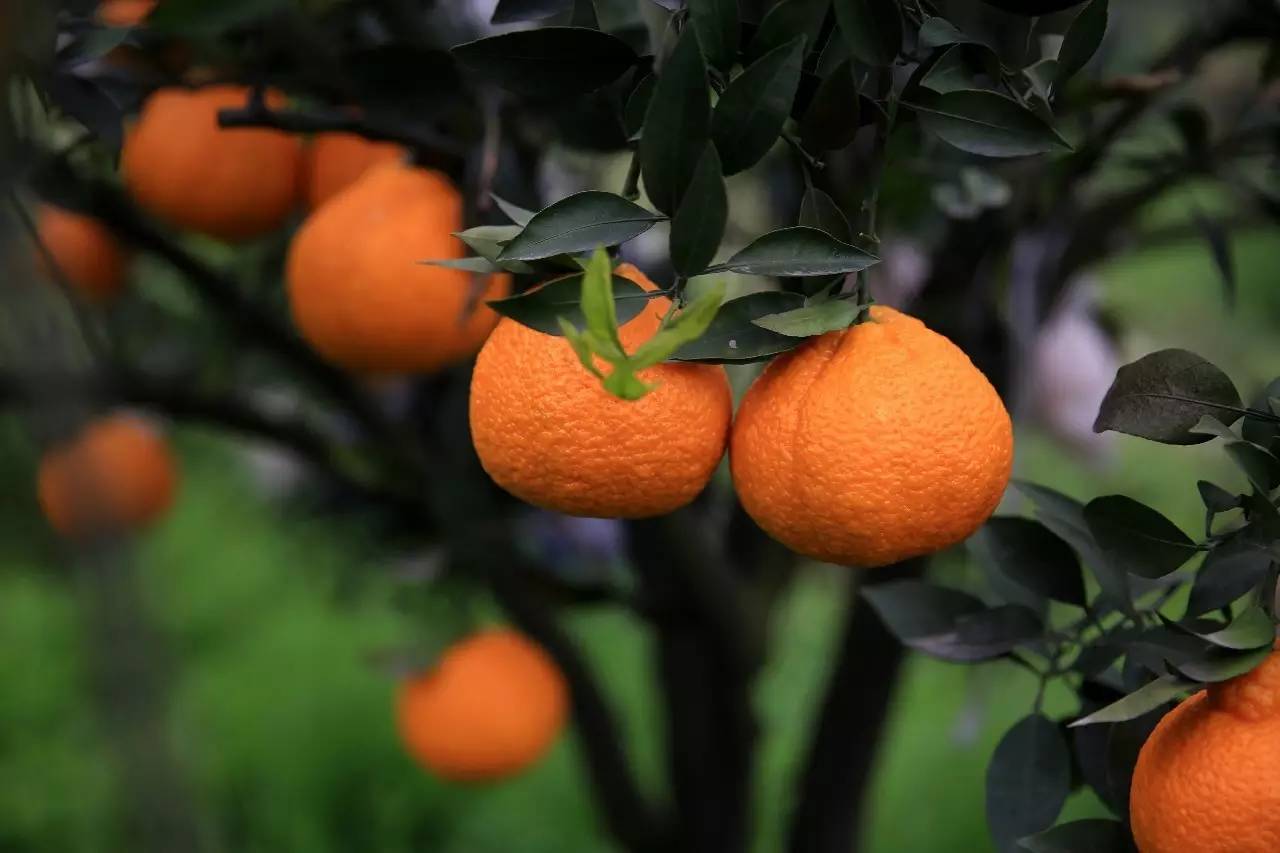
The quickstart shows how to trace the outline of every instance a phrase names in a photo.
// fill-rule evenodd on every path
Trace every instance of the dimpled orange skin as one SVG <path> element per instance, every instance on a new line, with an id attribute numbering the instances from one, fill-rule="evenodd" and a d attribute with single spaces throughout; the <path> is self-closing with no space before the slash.
<path id="1" fill-rule="evenodd" d="M 316 134 L 307 149 L 304 166 L 304 181 L 307 204 L 313 210 L 357 180 L 371 168 L 380 164 L 401 162 L 405 159 L 406 149 L 393 143 L 375 142 L 351 133 L 331 132 Z"/>
<path id="2" fill-rule="evenodd" d="M 138 204 L 158 218 L 178 228 L 202 233 L 231 243 L 266 235 L 282 227 L 299 202 L 302 145 L 293 135 L 265 128 L 219 128 L 216 117 L 221 109 L 244 107 L 249 90 L 236 86 L 212 86 L 196 90 L 162 89 L 147 98 L 138 120 L 126 137 L 121 163 L 125 185 Z M 270 107 L 281 108 L 286 104 L 283 94 L 269 90 L 266 101 Z"/>
<path id="3" fill-rule="evenodd" d="M 67 444 L 50 450 L 42 457 L 37 474 L 37 492 L 41 508 L 52 527 L 62 535 L 70 537 L 141 529 L 158 519 L 172 504 L 177 485 L 177 466 L 163 436 L 144 420 L 127 414 L 114 414 L 90 423 L 79 436 Z"/>
<path id="4" fill-rule="evenodd" d="M 720 366 L 666 363 L 639 372 L 640 378 L 656 388 L 638 401 L 623 401 L 604 390 L 599 379 L 586 371 L 564 338 L 541 333 L 504 317 L 481 350 L 473 374 L 470 398 L 470 421 L 473 442 L 483 466 L 495 482 L 524 501 L 551 510 L 579 516 L 633 518 L 666 514 L 690 502 L 703 490 L 724 453 L 732 411 L 731 392 L 725 372 Z M 629 352 L 654 335 L 669 305 L 669 299 L 649 299 L 643 312 L 620 327 L 620 340 Z M 657 287 L 633 266 L 623 264 L 615 272 L 650 291 Z"/>
<path id="5" fill-rule="evenodd" d="M 869 321 L 841 331 L 824 334 L 773 360 L 744 396 L 735 419 L 730 448 L 731 471 L 742 505 L 762 528 L 796 552 L 823 561 L 861 567 L 877 567 L 939 550 L 964 540 L 991 516 L 1012 474 L 1013 442 L 1010 418 L 995 390 L 958 347 L 913 318 L 886 307 L 874 306 Z"/>
<path id="6" fill-rule="evenodd" d="M 104 24 L 115 27 L 129 27 L 141 24 L 150 14 L 158 4 L 158 0 L 104 0 L 98 6 L 97 17 Z"/>
<path id="7" fill-rule="evenodd" d="M 542 758 L 564 727 L 568 712 L 568 692 L 563 677 L 545 651 L 514 631 L 498 629 L 475 634 L 448 649 L 433 669 L 400 685 L 397 700 L 397 725 L 408 752 L 425 767 L 443 778 L 458 781 L 492 781 L 515 775 Z"/>
<path id="8" fill-rule="evenodd" d="M 1211 685 L 1165 715 L 1142 747 L 1134 773 L 1130 797 L 1130 814 L 1133 833 L 1141 853 L 1274 853 L 1280 849 L 1280 654 L 1273 653 L 1255 670 L 1231 681 Z"/>
<path id="9" fill-rule="evenodd" d="M 41 205 L 37 217 L 37 228 L 39 239 L 57 267 L 56 274 L 63 276 L 76 291 L 90 301 L 105 302 L 118 294 L 124 284 L 128 258 L 109 229 L 96 219 L 51 205 Z M 46 261 L 41 254 L 37 259 L 42 265 Z"/>
<path id="10" fill-rule="evenodd" d="M 452 234 L 462 228 L 462 197 L 443 174 L 398 163 L 377 166 L 314 212 L 297 232 L 289 250 L 287 269 L 288 290 L 294 322 L 308 342 L 327 359 L 354 372 L 369 374 L 430 372 L 466 358 L 479 348 L 498 318 L 484 302 L 505 296 L 510 290 L 510 275 L 492 275 L 480 300 L 471 306 L 471 272 L 421 264 L 421 260 L 462 258 L 465 246 Z"/>

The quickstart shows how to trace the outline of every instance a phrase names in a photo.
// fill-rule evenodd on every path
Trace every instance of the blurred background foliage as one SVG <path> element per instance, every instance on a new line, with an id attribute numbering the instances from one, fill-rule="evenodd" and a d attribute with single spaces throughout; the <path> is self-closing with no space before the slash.
<path id="1" fill-rule="evenodd" d="M 570 734 L 528 775 L 491 787 L 450 786 L 427 777 L 403 752 L 393 730 L 388 650 L 446 642 L 463 618 L 497 619 L 489 603 L 438 590 L 423 604 L 421 578 L 432 573 L 431 553 L 403 553 L 363 519 L 313 513 L 319 496 L 289 460 L 206 431 L 177 429 L 185 479 L 178 508 L 135 552 L 138 580 L 169 680 L 169 726 L 215 849 L 288 853 L 364 850 L 463 853 L 602 851 L 610 849 L 591 809 Z M 1222 367 L 1249 397 L 1280 368 L 1280 238 L 1274 228 L 1238 232 L 1231 241 L 1239 296 L 1228 308 L 1208 246 L 1185 226 L 1195 211 L 1222 209 L 1220 199 L 1193 186 L 1148 211 L 1146 239 L 1094 271 L 1046 334 L 1024 384 L 1051 392 L 1017 397 L 1018 475 L 1081 498 L 1113 492 L 1132 494 L 1191 530 L 1202 520 L 1196 478 L 1244 486 L 1224 456 L 1210 447 L 1173 449 L 1118 435 L 1096 438 L 1087 428 L 1118 363 L 1165 346 L 1190 348 Z M 0 416 L 0 695 L 0 850 L 92 853 L 122 849 L 113 750 L 94 712 L 87 655 L 86 598 L 36 508 L 32 485 L 36 450 L 15 417 Z M 973 853 L 990 849 L 983 813 L 982 774 L 999 734 L 1024 713 L 1036 686 L 1030 675 L 1004 664 L 965 669 L 913 656 L 897 696 L 873 792 L 867 850 Z M 786 793 L 829 663 L 849 573 L 829 566 L 801 572 L 772 624 L 773 649 L 755 696 L 762 724 L 758 851 L 779 850 L 789 802 Z M 586 607 L 568 617 L 623 718 L 643 780 L 656 789 L 661 769 L 659 708 L 650 692 L 645 633 L 620 609 Z M 1138 68 L 1199 6 L 1198 2 L 1120 2 L 1099 62 L 1115 73 Z M 930 184 L 902 157 L 887 178 L 889 264 L 899 242 L 899 280 L 911 262 L 909 230 L 930 199 Z M 763 169 L 732 181 L 733 234 L 760 233 L 787 178 Z M 143 297 L 194 335 L 202 333 L 198 310 L 158 264 L 142 263 L 134 272 Z M 199 244 L 210 258 L 269 288 L 279 244 L 244 249 L 233 257 Z M 626 166 L 566 152 L 544 178 L 547 185 L 571 188 Z M 1256 56 L 1219 57 L 1192 95 L 1209 109 L 1240 69 L 1256 66 Z M 1148 126 L 1129 140 L 1135 152 L 1168 144 L 1168 126 Z M 964 576 L 977 571 L 960 551 L 934 566 L 940 575 Z M 1081 794 L 1069 803 L 1066 818 L 1099 813 L 1100 806 Z M 1114 185 L 1126 179 L 1113 169 L 1098 179 Z"/>

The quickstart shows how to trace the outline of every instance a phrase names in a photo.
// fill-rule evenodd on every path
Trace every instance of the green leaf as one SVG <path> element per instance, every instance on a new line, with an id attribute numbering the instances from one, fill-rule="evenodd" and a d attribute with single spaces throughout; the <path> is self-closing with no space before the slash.
<path id="1" fill-rule="evenodd" d="M 799 124 L 799 132 L 803 145 L 812 150 L 835 150 L 844 148 L 851 144 L 859 128 L 866 123 L 862 103 L 851 61 L 846 60 L 833 69 L 819 84 Z"/>
<path id="2" fill-rule="evenodd" d="M 454 234 L 476 253 L 492 261 L 496 261 L 501 253 L 504 246 L 512 239 L 519 234 L 522 228 L 516 225 L 504 226 L 486 226 L 474 227 Z"/>
<path id="3" fill-rule="evenodd" d="M 800 294 L 780 291 L 763 291 L 727 301 L 721 307 L 711 325 L 699 339 L 684 346 L 672 356 L 675 360 L 717 363 L 743 363 L 762 360 L 791 349 L 800 344 L 802 340 L 772 332 L 755 325 L 754 320 L 762 316 L 779 313 L 801 307 L 805 301 Z"/>
<path id="4" fill-rule="evenodd" d="M 936 16 L 928 16 L 923 19 L 918 35 L 920 47 L 926 50 L 930 50 L 947 44 L 981 43 L 959 29 L 947 19 Z"/>
<path id="5" fill-rule="evenodd" d="M 1060 825 L 1037 834 L 1020 840 L 1022 849 L 1031 853 L 1137 853 L 1125 824 L 1114 820 L 1102 819 L 1086 819 Z"/>
<path id="6" fill-rule="evenodd" d="M 586 329 L 596 339 L 609 342 L 616 348 L 618 354 L 624 353 L 618 332 L 619 324 L 612 287 L 612 268 L 610 258 L 603 248 L 596 248 L 581 280 L 581 308 L 586 320 Z"/>
<path id="7" fill-rule="evenodd" d="M 638 400 L 654 389 L 655 386 L 648 385 L 637 377 L 627 361 L 614 364 L 613 369 L 604 382 L 604 387 L 606 391 L 624 400 L 633 401 Z"/>
<path id="8" fill-rule="evenodd" d="M 532 260 L 585 251 L 597 246 L 611 246 L 625 242 L 646 231 L 663 217 L 621 197 L 608 192 L 589 190 L 577 193 L 554 203 L 535 215 L 523 229 L 503 249 L 497 260 Z"/>
<path id="9" fill-rule="evenodd" d="M 915 111 L 924 127 L 950 144 L 969 153 L 992 157 L 1017 157 L 1070 148 L 1064 139 L 1038 116 L 1011 99 L 997 93 L 983 90 L 960 90 L 941 94 L 917 87 L 906 105 Z"/>
<path id="10" fill-rule="evenodd" d="M 1079 559 L 1068 544 L 1042 524 L 1033 520 L 1013 517 L 992 517 L 971 540 L 977 549 L 1002 576 L 1039 596 L 1081 607 L 1086 605 L 1085 588 Z"/>
<path id="11" fill-rule="evenodd" d="M 1220 653 L 1206 659 L 1182 661 L 1172 665 L 1182 675 L 1193 680 L 1206 683 L 1215 683 L 1229 680 L 1242 676 L 1254 669 L 1273 653 L 1270 643 L 1267 647 L 1243 652 L 1227 653 Z"/>
<path id="12" fill-rule="evenodd" d="M 851 243 L 853 236 L 850 224 L 837 203 L 823 190 L 810 186 L 802 198 L 799 216 L 799 225 L 820 230 L 845 243 Z"/>
<path id="13" fill-rule="evenodd" d="M 698 274 L 710 264 L 719 248 L 728 219 L 728 201 L 719 158 L 714 146 L 708 142 L 679 208 L 672 220 L 669 243 L 672 266 L 677 274 L 687 278 Z"/>
<path id="14" fill-rule="evenodd" d="M 1214 365 L 1196 354 L 1180 349 L 1166 349 L 1151 354 L 1121 368 L 1103 401 L 1093 428 L 1095 432 L 1112 430 L 1170 444 L 1196 444 L 1209 440 L 1209 436 L 1191 432 L 1203 416 L 1212 415 L 1228 425 L 1237 420 L 1243 409 L 1240 395 L 1228 377 Z"/>
<path id="15" fill-rule="evenodd" d="M 1092 0 L 1074 19 L 1067 31 L 1057 57 L 1057 85 L 1061 85 L 1084 67 L 1097 51 L 1105 35 L 1108 23 L 1108 0 Z"/>
<path id="16" fill-rule="evenodd" d="M 907 646 L 938 658 L 959 662 L 972 662 L 991 659 L 1007 653 L 1018 645 L 1038 639 L 1044 630 L 1038 615 L 1026 608 L 1015 605 L 987 608 L 983 602 L 968 593 L 913 580 L 876 583 L 861 591 L 888 629 Z"/>
<path id="17" fill-rule="evenodd" d="M 165 0 L 148 16 L 147 27 L 157 31 L 196 37 L 216 36 L 233 28 L 259 20 L 278 11 L 286 6 L 285 0 L 220 0 L 214 4 L 207 0 Z"/>
<path id="18" fill-rule="evenodd" d="M 697 298 L 677 313 L 651 338 L 639 346 L 630 359 L 636 371 L 652 366 L 668 359 L 682 347 L 699 339 L 706 331 L 713 321 L 724 297 L 724 285 L 720 284 Z"/>
<path id="19" fill-rule="evenodd" d="M 755 320 L 754 324 L 767 330 L 792 337 L 805 338 L 845 329 L 854 323 L 864 307 L 849 299 L 829 299 L 784 312 L 766 315 Z"/>
<path id="20" fill-rule="evenodd" d="M 581 27 L 544 27 L 499 34 L 456 46 L 451 51 L 456 59 L 478 77 L 514 92 L 534 96 L 552 93 L 559 97 L 586 93 L 602 87 L 616 79 L 637 62 L 637 55 L 625 41 L 599 30 Z"/>
<path id="21" fill-rule="evenodd" d="M 1242 536 L 1234 536 L 1215 546 L 1206 557 L 1193 583 L 1186 612 L 1187 617 L 1199 616 L 1227 606 L 1258 587 L 1266 579 L 1271 563 L 1271 555 Z"/>
<path id="22" fill-rule="evenodd" d="M 674 215 L 692 179 L 710 137 L 711 109 L 706 79 L 706 67 L 694 27 L 688 27 L 684 31 L 660 72 L 649 106 L 639 147 L 639 155 L 645 188 L 652 203 L 665 214 Z"/>
<path id="23" fill-rule="evenodd" d="M 948 46 L 933 60 L 919 80 L 919 85 L 941 94 L 957 91 L 988 91 L 977 81 L 980 75 L 988 75 L 993 83 L 1000 78 L 1000 64 L 998 56 L 988 47 L 975 43 L 967 43 Z"/>
<path id="24" fill-rule="evenodd" d="M 1006 604 L 958 617 L 952 630 L 940 634 L 913 638 L 905 643 L 912 648 L 941 659 L 956 662 L 975 662 L 993 659 L 1008 653 L 1018 646 L 1042 640 L 1044 626 L 1038 614 L 1025 606 Z"/>
<path id="25" fill-rule="evenodd" d="M 1017 853 L 1019 839 L 1051 826 L 1060 812 L 1071 789 L 1071 754 L 1059 726 L 1038 713 L 1022 719 L 1007 732 L 997 746 L 987 768 L 986 785 L 986 815 L 989 830 L 997 849 L 1003 853 Z"/>
<path id="26" fill-rule="evenodd" d="M 1240 497 L 1210 482 L 1202 480 L 1196 483 L 1202 500 L 1208 512 L 1212 514 L 1223 513 L 1240 507 Z"/>
<path id="27" fill-rule="evenodd" d="M 1094 538 L 1115 568 L 1143 577 L 1159 578 L 1174 572 L 1198 552 L 1197 546 L 1185 533 L 1159 512 L 1129 497 L 1116 495 L 1097 498 L 1084 507 L 1084 517 Z"/>
<path id="28" fill-rule="evenodd" d="M 1280 482 L 1280 460 L 1265 449 L 1250 442 L 1234 441 L 1224 446 L 1228 455 L 1245 474 L 1251 484 L 1261 494 L 1269 494 Z"/>
<path id="29" fill-rule="evenodd" d="M 574 0 L 573 9 L 570 21 L 570 25 L 574 27 L 583 27 L 595 29 L 601 29 L 593 0 Z"/>
<path id="30" fill-rule="evenodd" d="M 748 169 L 765 156 L 775 143 L 790 112 L 800 78 L 804 41 L 802 36 L 764 55 L 730 83 L 716 105 L 712 121 L 711 132 L 726 176 Z"/>
<path id="31" fill-rule="evenodd" d="M 543 333 L 557 335 L 562 334 L 559 319 L 564 318 L 576 326 L 586 325 L 586 318 L 581 308 L 583 274 L 575 274 L 553 280 L 536 289 L 502 299 L 486 303 L 500 314 Z M 625 323 L 639 314 L 648 304 L 649 296 L 639 285 L 615 274 L 612 278 L 612 295 L 619 323 Z"/>
<path id="32" fill-rule="evenodd" d="M 728 71 L 734 64 L 737 54 L 740 28 L 738 0 L 691 0 L 688 4 L 690 19 L 697 32 L 707 61 L 710 65 L 723 71 Z"/>
<path id="33" fill-rule="evenodd" d="M 535 215 L 534 212 L 514 204 L 500 197 L 495 194 L 491 194 L 491 198 L 503 213 L 514 223 L 519 226 L 526 226 Z"/>
<path id="34" fill-rule="evenodd" d="M 1260 414 L 1246 415 L 1242 426 L 1242 434 L 1245 439 L 1264 448 L 1280 449 L 1280 423 L 1265 417 L 1267 414 L 1280 413 L 1280 406 L 1274 403 L 1275 398 L 1280 397 L 1280 378 L 1271 381 L 1263 392 L 1255 398 L 1251 408 Z"/>
<path id="35" fill-rule="evenodd" d="M 748 60 L 753 60 L 800 37 L 804 38 L 806 44 L 812 46 L 816 44 L 825 16 L 830 5 L 830 0 L 781 0 L 770 8 L 761 21 L 746 53 Z"/>
<path id="36" fill-rule="evenodd" d="M 1243 651 L 1264 648 L 1270 649 L 1276 641 L 1276 626 L 1269 615 L 1260 607 L 1254 606 L 1244 610 L 1225 627 L 1215 622 L 1208 626 L 1201 624 L 1190 624 L 1170 623 L 1175 627 L 1202 639 L 1216 646 L 1230 650 Z"/>
<path id="37" fill-rule="evenodd" d="M 1133 615 L 1131 583 L 1125 573 L 1112 567 L 1106 555 L 1096 541 L 1085 518 L 1084 505 L 1068 496 L 1046 487 L 1015 480 L 1015 486 L 1028 497 L 1036 508 L 1038 520 L 1070 545 L 1091 569 L 1105 595 L 1128 614 Z"/>
<path id="38" fill-rule="evenodd" d="M 834 5 L 840 30 L 854 57 L 868 65 L 877 66 L 890 66 L 901 52 L 903 37 L 903 23 L 897 0 L 835 0 Z"/>
<path id="39" fill-rule="evenodd" d="M 1192 688 L 1197 687 L 1197 683 L 1171 678 L 1160 678 L 1149 683 L 1121 699 L 1071 723 L 1069 727 L 1078 727 L 1103 723 L 1121 722 L 1134 719 L 1150 712 L 1171 701 Z"/>
<path id="40" fill-rule="evenodd" d="M 557 319 L 558 326 L 563 336 L 568 342 L 584 368 L 590 373 L 598 378 L 603 379 L 604 375 L 596 365 L 594 360 L 593 349 L 586 333 L 581 332 L 565 318 L 561 317 Z"/>
<path id="41" fill-rule="evenodd" d="M 1030 84 L 1035 95 L 1048 105 L 1054 93 L 1059 73 L 1059 65 L 1057 59 L 1045 58 L 1022 69 L 1022 74 Z"/>
<path id="42" fill-rule="evenodd" d="M 880 262 L 878 258 L 814 228 L 798 226 L 773 231 L 758 238 L 724 263 L 709 268 L 707 272 L 729 271 L 757 275 L 785 277 L 799 277 L 837 275 L 860 271 Z"/>

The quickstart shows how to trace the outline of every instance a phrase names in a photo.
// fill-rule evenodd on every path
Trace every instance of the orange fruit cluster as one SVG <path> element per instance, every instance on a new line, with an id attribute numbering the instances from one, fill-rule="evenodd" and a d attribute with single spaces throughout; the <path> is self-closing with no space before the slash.
<path id="1" fill-rule="evenodd" d="M 732 412 L 732 398 L 725 370 L 718 366 L 664 363 L 640 372 L 641 379 L 657 388 L 638 401 L 623 401 L 604 390 L 599 380 L 585 370 L 565 338 L 548 335 L 506 318 L 500 321 L 477 358 L 472 380 L 469 409 L 473 443 L 485 469 L 498 485 L 531 504 L 569 514 L 608 517 L 642 517 L 668 513 L 692 501 L 704 488 L 724 454 Z M 671 304 L 664 296 L 649 300 L 644 310 L 620 328 L 620 340 L 628 352 L 654 335 Z M 651 292 L 657 287 L 636 268 L 623 264 L 615 272 Z"/>
<path id="2" fill-rule="evenodd" d="M 112 414 L 89 423 L 75 438 L 44 453 L 37 472 L 37 493 L 42 512 L 58 533 L 75 538 L 135 531 L 149 525 L 166 512 L 173 502 L 178 480 L 177 466 L 164 437 L 145 420 L 129 414 Z"/>
<path id="3" fill-rule="evenodd" d="M 512 630 L 498 629 L 475 634 L 448 649 L 432 669 L 400 685 L 396 709 L 398 730 L 409 753 L 426 768 L 446 779 L 458 781 L 490 781 L 512 776 L 536 762 L 551 746 L 563 728 L 568 714 L 568 692 L 563 676 L 544 650 Z"/>
<path id="4" fill-rule="evenodd" d="M 1280 653 L 1272 653 L 1259 667 L 1241 677 L 1208 686 L 1165 715 L 1141 748 L 1130 790 L 1130 823 L 1140 853 L 1273 853 L 1280 848 Z"/>

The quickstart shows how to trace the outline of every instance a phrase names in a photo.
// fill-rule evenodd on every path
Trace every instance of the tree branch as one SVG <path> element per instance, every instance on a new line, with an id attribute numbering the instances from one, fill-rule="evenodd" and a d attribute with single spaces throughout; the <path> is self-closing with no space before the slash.
<path id="1" fill-rule="evenodd" d="M 797 798 L 792 814 L 788 850 L 792 853 L 849 853 L 858 849 L 863 811 L 883 727 L 904 654 L 902 644 L 888 632 L 860 594 L 860 584 L 851 577 L 843 635 L 801 778 L 796 788 Z M 923 571 L 924 560 L 915 560 L 875 571 L 892 580 L 916 577 Z"/>

